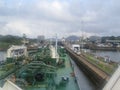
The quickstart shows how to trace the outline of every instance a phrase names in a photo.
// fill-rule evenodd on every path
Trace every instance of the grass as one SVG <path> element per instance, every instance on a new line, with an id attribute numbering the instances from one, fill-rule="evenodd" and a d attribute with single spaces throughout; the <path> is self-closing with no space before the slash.
<path id="1" fill-rule="evenodd" d="M 117 66 L 117 64 L 112 64 L 104 62 L 104 60 L 102 59 L 97 59 L 94 55 L 87 53 L 85 53 L 83 54 L 86 59 L 93 64 L 102 70 L 110 75 L 113 74 L 113 73 L 115 70 Z"/>

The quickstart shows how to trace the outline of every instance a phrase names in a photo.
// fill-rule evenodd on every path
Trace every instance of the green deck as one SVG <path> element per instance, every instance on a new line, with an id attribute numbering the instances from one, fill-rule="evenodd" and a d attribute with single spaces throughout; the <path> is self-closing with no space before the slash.
<path id="1" fill-rule="evenodd" d="M 69 62 L 69 60 L 66 60 L 66 67 L 64 68 L 58 69 L 57 73 L 56 82 L 57 83 L 56 87 L 53 88 L 55 89 L 47 89 L 50 90 L 79 90 L 77 83 L 76 84 L 75 80 L 74 76 L 73 78 L 71 74 L 73 71 Z M 41 85 L 32 86 L 28 86 L 25 90 L 46 90 L 46 86 L 42 83 Z M 69 80 L 67 84 L 63 85 L 59 82 L 61 82 L 61 78 L 62 76 L 66 76 L 69 77 Z"/>
<path id="2" fill-rule="evenodd" d="M 67 55 L 66 54 L 65 61 L 65 67 L 63 68 L 58 69 L 57 72 L 57 78 L 58 88 L 55 90 L 79 90 L 77 83 L 75 82 L 75 78 L 72 76 L 73 70 L 71 66 L 70 61 Z M 69 77 L 69 82 L 65 85 L 67 86 L 62 85 L 64 86 L 60 85 L 59 86 L 61 79 L 62 75 L 63 76 Z"/>
<path id="3" fill-rule="evenodd" d="M 52 87 L 47 88 L 47 86 L 44 82 L 40 83 L 35 84 L 37 85 L 31 86 L 31 85 L 26 87 L 25 90 L 79 90 L 78 86 L 75 80 L 75 78 L 76 77 L 72 76 L 73 71 L 74 72 L 71 66 L 70 61 L 68 56 L 64 51 L 64 50 L 59 48 L 58 53 L 59 51 L 60 57 L 59 58 L 64 61 L 64 65 L 62 66 L 58 66 L 57 68 L 55 81 L 55 85 L 51 86 Z M 66 82 L 62 82 L 62 77 L 67 77 L 70 79 Z M 50 80 L 49 81 L 50 83 Z M 52 80 L 51 81 L 52 83 Z"/>
<path id="4" fill-rule="evenodd" d="M 59 47 L 58 50 L 59 57 L 60 59 L 58 64 L 56 63 L 56 59 L 52 59 L 51 57 L 51 53 L 49 49 L 50 48 L 43 48 L 34 53 L 30 53 L 30 57 L 33 59 L 28 64 L 24 65 L 21 69 L 17 70 L 14 74 L 16 77 L 17 78 L 16 83 L 19 86 L 24 90 L 79 90 L 78 86 L 73 73 L 74 73 L 69 59 L 70 59 L 68 55 L 67 55 L 65 50 L 64 49 Z M 39 81 L 38 82 L 35 76 L 37 75 L 35 74 L 43 74 L 43 77 L 41 77 L 45 79 Z"/>

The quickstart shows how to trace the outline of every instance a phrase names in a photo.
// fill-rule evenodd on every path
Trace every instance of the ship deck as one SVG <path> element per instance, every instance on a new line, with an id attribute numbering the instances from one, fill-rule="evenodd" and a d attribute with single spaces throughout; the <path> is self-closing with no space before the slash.
<path id="1" fill-rule="evenodd" d="M 36 86 L 30 86 L 26 88 L 25 89 L 25 90 L 80 90 L 77 82 L 74 74 L 74 70 L 71 64 L 70 57 L 66 54 L 65 53 L 65 57 L 60 57 L 60 58 L 65 60 L 65 67 L 58 68 L 56 72 L 57 74 L 55 81 L 56 83 L 56 87 L 53 88 L 52 86 L 52 89 L 51 88 L 47 89 L 45 85 L 43 84 L 40 85 L 40 84 Z M 68 78 L 69 78 L 68 82 L 63 84 L 61 84 L 61 81 L 63 77 Z"/>
<path id="2" fill-rule="evenodd" d="M 49 89 L 46 85 L 50 85 L 49 84 L 49 83 L 47 84 L 46 83 L 46 81 L 42 82 L 36 82 L 36 84 L 34 85 L 28 85 L 22 88 L 24 90 L 80 90 L 78 83 L 76 79 L 76 76 L 73 74 L 75 74 L 74 69 L 72 66 L 73 66 L 71 63 L 70 57 L 65 53 L 64 54 L 62 52 L 58 54 L 63 54 L 58 57 L 60 58 L 59 59 L 63 60 L 64 62 L 64 66 L 62 66 L 62 67 L 58 65 L 59 66 L 55 66 L 57 67 L 56 73 L 55 82 L 56 83 L 50 84 L 52 86 L 49 86 Z M 0 80 L 0 84 L 2 85 L 2 83 L 3 83 L 5 79 L 1 79 L 3 80 Z M 45 79 L 51 83 L 53 81 L 51 81 L 52 79 L 50 77 L 49 81 L 48 79 Z M 21 70 L 25 68 L 23 67 L 22 67 L 20 71 L 23 71 Z M 54 51 L 55 51 L 55 49 L 51 49 Z"/>
<path id="3" fill-rule="evenodd" d="M 57 72 L 57 82 L 59 83 L 61 81 L 61 77 L 65 77 L 64 76 L 69 78 L 69 81 L 65 87 L 63 87 L 63 86 L 57 89 L 58 90 L 79 90 L 78 85 L 76 81 L 76 79 L 74 75 L 73 76 L 74 72 L 73 69 L 71 65 L 69 57 L 66 55 L 65 60 L 65 67 L 63 68 L 58 69 Z"/>

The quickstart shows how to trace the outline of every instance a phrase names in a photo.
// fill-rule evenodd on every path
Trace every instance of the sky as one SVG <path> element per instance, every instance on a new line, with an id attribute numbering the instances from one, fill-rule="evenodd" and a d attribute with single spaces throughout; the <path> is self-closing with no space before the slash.
<path id="1" fill-rule="evenodd" d="M 15 35 L 22 36 L 24 32 L 24 35 L 25 33 L 27 37 L 35 38 L 39 35 L 43 35 L 46 37 L 54 37 L 57 33 L 58 37 L 66 37 L 70 35 L 75 35 L 79 36 L 83 35 L 86 37 L 94 35 L 101 36 L 120 36 L 120 4 L 119 6 L 120 0 L 0 0 L 0 35 L 7 35 L 7 34 L 11 35 Z"/>

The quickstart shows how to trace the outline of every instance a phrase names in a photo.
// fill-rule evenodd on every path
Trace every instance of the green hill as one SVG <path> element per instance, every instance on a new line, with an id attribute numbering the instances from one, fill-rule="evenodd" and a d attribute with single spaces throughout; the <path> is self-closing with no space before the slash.
<path id="1" fill-rule="evenodd" d="M 0 50 L 2 50 L 6 49 L 11 45 L 19 45 L 23 43 L 21 42 L 22 40 L 22 38 L 17 36 L 8 35 L 4 36 L 0 35 Z"/>

